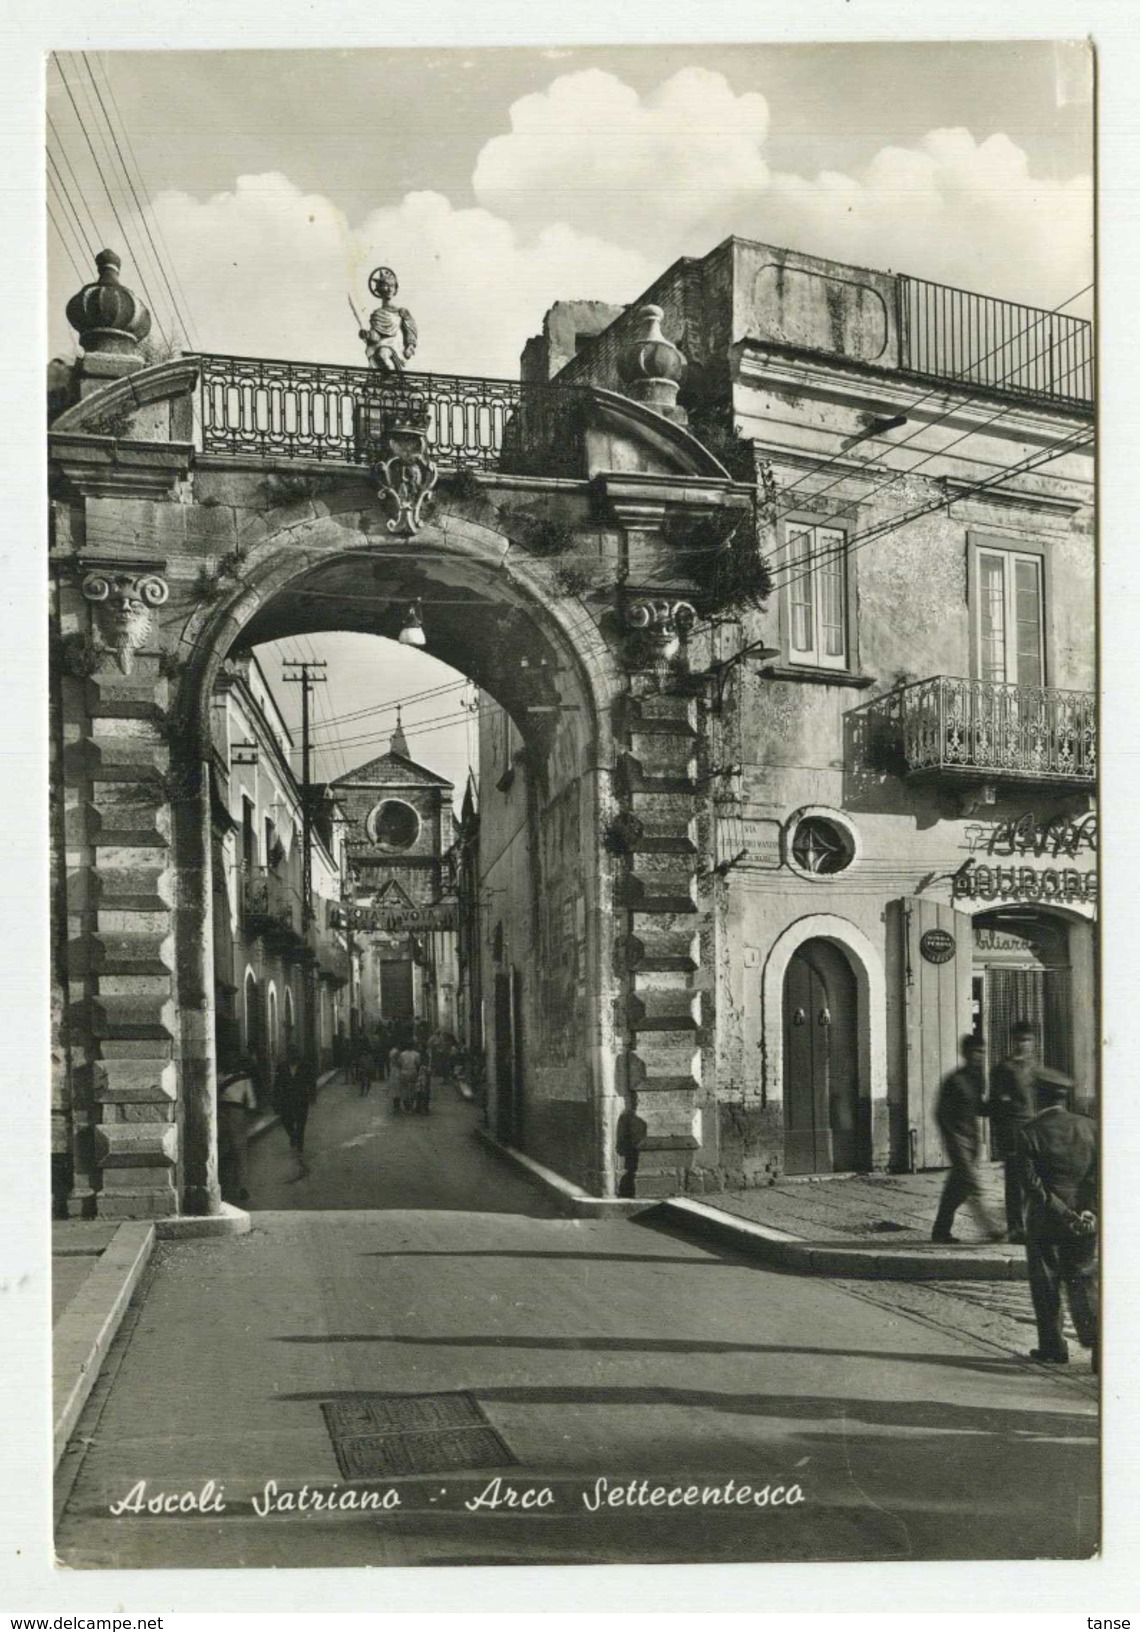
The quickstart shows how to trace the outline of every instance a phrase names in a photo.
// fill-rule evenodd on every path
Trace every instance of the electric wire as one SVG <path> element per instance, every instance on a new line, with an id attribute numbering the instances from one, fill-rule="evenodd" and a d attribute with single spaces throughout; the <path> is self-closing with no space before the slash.
<path id="1" fill-rule="evenodd" d="M 67 169 L 74 191 L 86 214 L 91 231 L 89 237 L 85 232 L 85 238 L 90 248 L 92 259 L 97 251 L 96 246 L 101 242 L 102 236 L 82 186 L 79 180 L 65 144 L 50 111 L 46 113 L 49 137 L 54 137 L 59 155 Z"/>
<path id="2" fill-rule="evenodd" d="M 86 67 L 91 86 L 97 99 L 117 154 L 122 172 L 127 182 L 149 245 L 153 261 L 163 281 L 175 319 L 180 326 L 186 339 L 190 340 L 190 324 L 180 308 L 176 298 L 162 258 L 159 253 L 144 209 L 125 161 L 121 147 L 87 53 L 82 51 L 81 56 Z"/>
<path id="3" fill-rule="evenodd" d="M 153 317 L 165 343 L 169 345 L 170 341 L 158 312 L 157 304 L 146 280 L 142 259 L 138 254 L 131 235 L 127 231 L 119 214 L 112 191 L 71 87 L 60 56 L 55 56 L 55 65 L 68 97 L 106 195 L 115 222 L 122 236 L 125 248 L 130 250 L 138 277 Z"/>
<path id="4" fill-rule="evenodd" d="M 50 198 L 47 202 L 48 215 L 66 254 L 77 274 L 81 279 L 84 275 L 80 269 L 70 245 L 62 230 L 59 222 L 56 217 Z"/>
<path id="5" fill-rule="evenodd" d="M 1055 307 L 1042 312 L 1033 323 L 971 364 L 970 368 L 975 369 L 1009 346 L 1023 339 L 1032 330 L 1092 290 L 1094 286 L 1089 283 Z M 885 445 L 892 450 L 903 447 L 973 402 L 987 400 L 984 396 L 974 395 L 957 402 L 952 409 L 917 428 L 906 437 Z M 1022 359 L 1011 369 L 990 385 L 989 389 L 1000 388 L 1013 374 L 1057 349 L 1064 341 L 1055 341 L 1030 357 Z M 843 458 L 844 453 L 828 457 L 806 471 L 789 486 L 781 490 L 783 495 L 795 492 L 814 475 Z M 925 402 L 945 394 L 945 383 L 928 390 L 911 403 L 900 406 L 899 411 L 909 416 Z M 970 383 L 965 374 L 949 376 L 949 383 Z M 1066 379 L 1084 364 L 1078 363 L 1064 372 L 1060 379 Z M 842 474 L 832 486 L 846 478 Z M 829 491 L 825 489 L 812 491 L 814 497 L 818 491 Z"/>
<path id="6" fill-rule="evenodd" d="M 93 259 L 95 251 L 85 233 L 76 207 L 50 148 L 45 153 L 51 172 L 47 178 L 49 185 L 67 206 L 76 231 L 76 236 L 81 248 L 81 257 L 83 248 Z"/>

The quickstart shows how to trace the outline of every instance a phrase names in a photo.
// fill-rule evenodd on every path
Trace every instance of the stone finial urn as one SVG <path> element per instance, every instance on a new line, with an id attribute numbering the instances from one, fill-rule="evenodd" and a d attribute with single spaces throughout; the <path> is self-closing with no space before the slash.
<path id="1" fill-rule="evenodd" d="M 66 312 L 69 323 L 78 332 L 80 344 L 85 352 L 134 354 L 151 329 L 151 313 L 134 293 L 120 283 L 119 274 L 122 259 L 113 251 L 104 248 L 96 257 L 99 276 L 97 281 L 86 285 L 67 303 Z"/>
<path id="2" fill-rule="evenodd" d="M 617 354 L 617 370 L 627 395 L 650 406 L 667 417 L 683 422 L 687 416 L 677 405 L 677 393 L 687 367 L 686 359 L 677 346 L 664 336 L 660 326 L 664 313 L 660 306 L 649 304 L 638 309 L 631 326 L 632 332 Z"/>

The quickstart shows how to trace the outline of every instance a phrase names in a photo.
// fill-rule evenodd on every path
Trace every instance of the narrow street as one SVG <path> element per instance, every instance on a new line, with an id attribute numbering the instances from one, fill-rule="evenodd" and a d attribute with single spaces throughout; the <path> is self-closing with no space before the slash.
<path id="1" fill-rule="evenodd" d="M 247 1238 L 160 1246 L 151 1282 L 128 1319 L 62 1468 L 58 1555 L 68 1567 L 232 1566 L 1047 1557 L 1087 1555 L 1096 1538 L 1096 1399 L 1087 1382 L 1041 1371 L 984 1342 L 869 1301 L 832 1282 L 781 1275 L 640 1221 L 575 1221 L 551 1215 L 544 1199 L 470 1137 L 479 1112 L 442 1088 L 430 1118 L 394 1118 L 382 1083 L 366 1098 L 334 1083 L 312 1113 L 310 1177 L 293 1183 L 285 1138 L 277 1129 L 258 1142 L 253 1169 L 255 1220 Z M 355 1472 L 394 1396 L 438 1395 L 373 1473 Z M 199 1492 L 212 1479 L 225 1510 L 167 1516 L 109 1511 L 144 1480 L 142 1499 Z M 276 1499 L 307 1489 L 396 1493 L 386 1511 L 296 1511 Z M 740 1485 L 802 1490 L 798 1505 L 735 1505 Z M 701 1487 L 696 1506 L 653 1505 L 652 1488 Z M 548 1491 L 531 1510 L 489 1504 L 494 1479 L 500 1494 Z M 646 1493 L 596 1511 L 600 1480 Z"/>

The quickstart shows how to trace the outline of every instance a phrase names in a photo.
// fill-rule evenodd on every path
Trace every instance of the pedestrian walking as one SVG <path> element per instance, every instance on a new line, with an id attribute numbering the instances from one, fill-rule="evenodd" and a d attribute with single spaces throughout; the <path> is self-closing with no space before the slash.
<path id="1" fill-rule="evenodd" d="M 979 1122 L 985 1094 L 985 1047 L 982 1038 L 970 1034 L 961 1040 L 962 1066 L 943 1080 L 938 1097 L 936 1117 L 950 1165 L 932 1232 L 934 1242 L 948 1243 L 953 1241 L 952 1226 L 957 1209 L 964 1204 L 970 1207 L 982 1228 L 991 1239 L 999 1239 L 1004 1233 L 984 1205 L 977 1168 L 980 1140 Z"/>
<path id="2" fill-rule="evenodd" d="M 394 1107 L 403 1112 L 411 1112 L 416 1109 L 418 1083 L 424 1060 L 420 1052 L 412 1046 L 393 1050 L 390 1059 L 395 1090 Z"/>
<path id="3" fill-rule="evenodd" d="M 299 1049 L 294 1044 L 289 1050 L 277 1073 L 275 1098 L 278 1113 L 287 1133 L 295 1161 L 294 1181 L 306 1177 L 309 1170 L 304 1153 L 305 1134 L 309 1111 L 315 1094 L 315 1080 Z"/>
<path id="4" fill-rule="evenodd" d="M 384 1020 L 380 1019 L 376 1023 L 374 1031 L 373 1047 L 374 1063 L 377 1073 L 381 1080 L 385 1080 L 387 1075 L 387 1060 L 392 1045 L 392 1041 L 389 1028 Z"/>
<path id="5" fill-rule="evenodd" d="M 258 1109 L 252 1063 L 247 1055 L 238 1055 L 218 1079 L 218 1100 L 220 1147 L 219 1154 L 219 1179 L 223 1200 L 230 1203 L 243 1204 L 249 1200 L 249 1128 Z"/>
<path id="6" fill-rule="evenodd" d="M 985 1109 L 991 1120 L 994 1154 L 1003 1161 L 1006 1223 L 1009 1241 L 1025 1242 L 1024 1202 L 1022 1192 L 1018 1140 L 1021 1129 L 1037 1115 L 1037 1097 L 1040 1072 L 1034 1025 L 1027 1021 L 1017 1021 L 1011 1031 L 1011 1053 L 994 1068 L 991 1074 L 989 1097 Z"/>
<path id="7" fill-rule="evenodd" d="M 1094 1373 L 1098 1368 L 1097 1210 L 1098 1202 L 1097 1131 L 1091 1119 L 1068 1110 L 1064 1103 L 1069 1090 L 1065 1081 L 1044 1079 L 1039 1087 L 1045 1108 L 1019 1130 L 1020 1176 L 1025 1198 L 1027 1268 L 1039 1342 L 1030 1357 L 1044 1364 L 1065 1364 L 1070 1359 L 1062 1325 L 1062 1289 L 1066 1295 L 1080 1345 L 1091 1350 Z"/>
<path id="8" fill-rule="evenodd" d="M 365 1096 L 371 1092 L 374 1066 L 372 1045 L 366 1035 L 362 1033 L 355 1042 L 353 1057 L 353 1076 L 361 1096 Z"/>

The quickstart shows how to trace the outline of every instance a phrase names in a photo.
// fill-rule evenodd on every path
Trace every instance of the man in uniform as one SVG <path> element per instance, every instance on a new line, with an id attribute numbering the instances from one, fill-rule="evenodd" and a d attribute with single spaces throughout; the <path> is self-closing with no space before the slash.
<path id="1" fill-rule="evenodd" d="M 1004 1163 L 1006 1225 L 1009 1239 L 1015 1242 L 1025 1242 L 1024 1206 L 1020 1179 L 1019 1132 L 1037 1113 L 1037 1090 L 1041 1072 L 1037 1056 L 1035 1027 L 1028 1021 L 1017 1021 L 1011 1030 L 1012 1052 L 992 1070 L 989 1099 L 985 1107 L 991 1119 L 995 1153 Z"/>
<path id="2" fill-rule="evenodd" d="M 955 1212 L 964 1203 L 968 1203 L 987 1236 L 998 1239 L 1004 1233 L 990 1216 L 982 1200 L 977 1164 L 979 1148 L 979 1123 L 985 1091 L 984 1042 L 978 1036 L 968 1035 L 962 1039 L 963 1066 L 944 1079 L 939 1094 L 936 1116 L 950 1166 L 932 1233 L 934 1242 L 947 1243 L 955 1239 L 951 1233 Z"/>
<path id="3" fill-rule="evenodd" d="M 1065 1364 L 1069 1357 L 1062 1327 L 1061 1294 L 1064 1287 L 1079 1342 L 1092 1351 L 1093 1371 L 1098 1368 L 1097 1217 L 1097 1131 L 1091 1119 L 1069 1111 L 1063 1103 L 1068 1091 L 1065 1082 L 1043 1079 L 1039 1090 L 1046 1108 L 1021 1128 L 1018 1143 L 1022 1182 L 1026 1200 L 1026 1238 L 1028 1275 L 1038 1332 L 1038 1345 L 1030 1357 L 1044 1364 Z"/>

